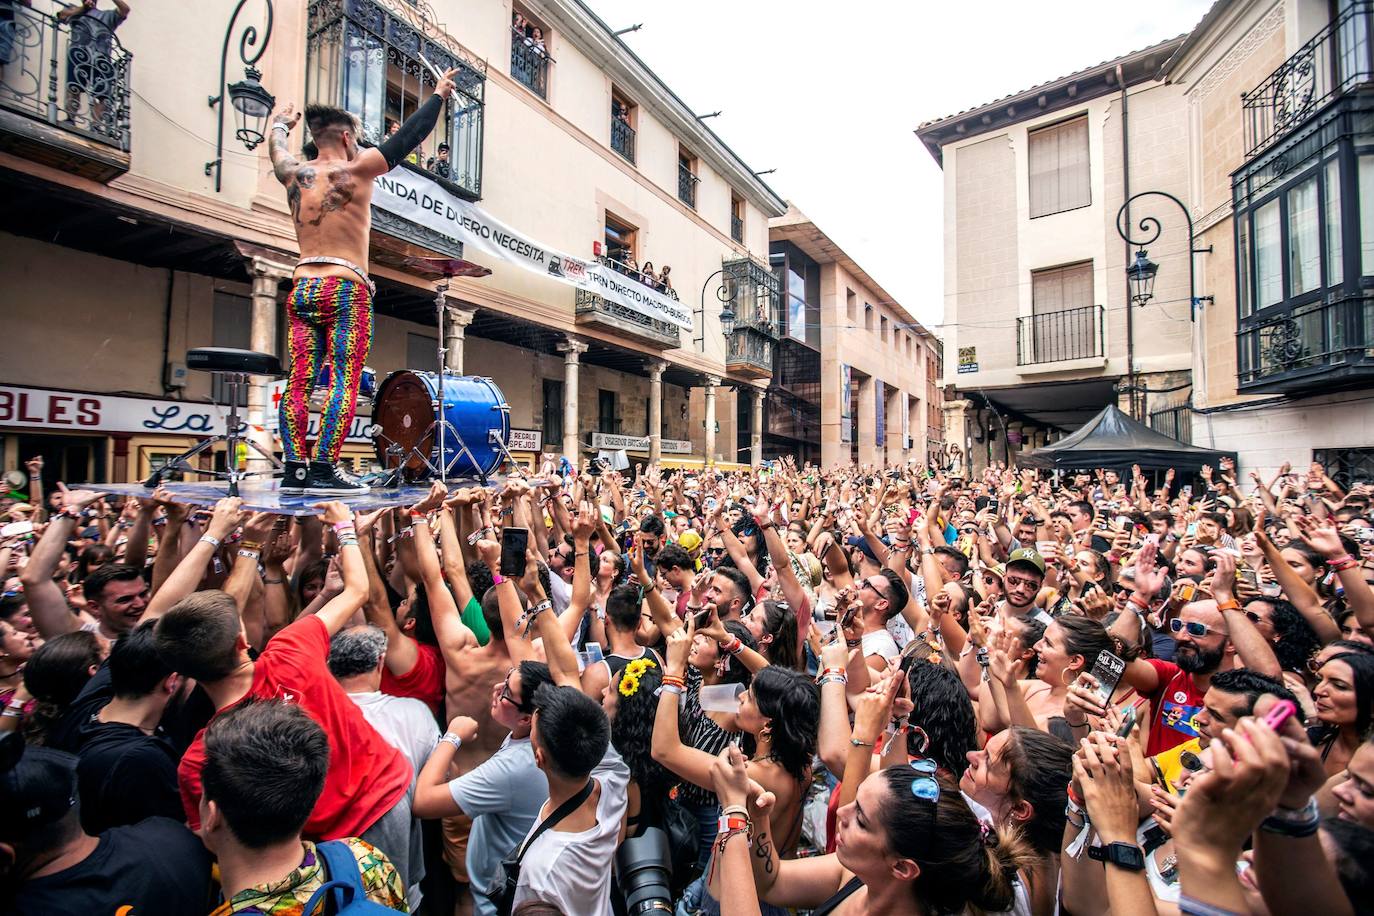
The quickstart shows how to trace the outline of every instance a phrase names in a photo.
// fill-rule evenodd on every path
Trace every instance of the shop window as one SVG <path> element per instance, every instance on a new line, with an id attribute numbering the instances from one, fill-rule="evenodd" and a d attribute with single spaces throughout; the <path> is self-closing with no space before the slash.
<path id="1" fill-rule="evenodd" d="M 438 342 L 437 337 L 421 334 L 407 333 L 407 361 L 405 365 L 419 371 L 433 371 L 437 366 L 438 358 L 437 354 Z"/>
<path id="2" fill-rule="evenodd" d="M 1313 460 L 1322 465 L 1328 475 L 1339 485 L 1347 489 L 1356 484 L 1374 482 L 1374 448 L 1362 447 L 1358 448 L 1339 448 L 1317 449 L 1313 450 Z"/>
<path id="3" fill-rule="evenodd" d="M 620 432 L 620 421 L 617 408 L 617 394 L 614 390 L 598 389 L 598 431 L 607 434 L 615 434 Z"/>
<path id="4" fill-rule="evenodd" d="M 1030 217 L 1034 218 L 1083 207 L 1091 203 L 1089 155 L 1088 118 L 1084 116 L 1029 133 L 1029 179 Z"/>
<path id="5" fill-rule="evenodd" d="M 546 448 L 552 447 L 555 451 L 561 451 L 564 430 L 563 425 L 563 406 L 564 386 L 562 380 L 542 379 L 543 402 L 542 407 L 542 426 Z"/>
<path id="6" fill-rule="evenodd" d="M 251 301 L 248 297 L 218 290 L 214 292 L 212 324 L 212 346 L 247 350 L 251 348 L 251 332 L 252 310 Z M 220 373 L 214 373 L 212 377 L 212 399 L 218 404 L 227 405 L 229 401 L 229 389 Z M 240 408 L 246 408 L 246 390 L 240 396 Z"/>

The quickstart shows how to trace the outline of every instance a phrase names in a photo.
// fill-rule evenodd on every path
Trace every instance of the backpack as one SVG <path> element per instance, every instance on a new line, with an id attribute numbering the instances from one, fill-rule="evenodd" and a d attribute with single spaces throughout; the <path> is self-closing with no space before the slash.
<path id="1" fill-rule="evenodd" d="M 324 913 L 328 916 L 383 916 L 397 911 L 368 899 L 356 858 L 347 843 L 341 840 L 316 843 L 316 853 L 322 860 L 327 880 L 308 900 L 301 911 L 304 916 L 313 916 L 316 907 L 325 902 Z M 332 907 L 326 899 L 327 893 L 332 900 Z"/>

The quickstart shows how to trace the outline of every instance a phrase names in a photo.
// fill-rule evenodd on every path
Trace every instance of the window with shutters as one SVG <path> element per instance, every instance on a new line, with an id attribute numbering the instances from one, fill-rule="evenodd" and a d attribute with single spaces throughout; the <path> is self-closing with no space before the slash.
<path id="1" fill-rule="evenodd" d="M 1100 309 L 1094 304 L 1094 279 L 1092 262 L 1088 261 L 1032 272 L 1032 315 L 1029 320 L 1021 318 L 1021 364 L 1028 364 L 1100 356 Z"/>
<path id="2" fill-rule="evenodd" d="M 1034 218 L 1088 206 L 1091 202 L 1089 161 L 1088 118 L 1085 116 L 1029 132 L 1029 187 L 1030 217 Z"/>

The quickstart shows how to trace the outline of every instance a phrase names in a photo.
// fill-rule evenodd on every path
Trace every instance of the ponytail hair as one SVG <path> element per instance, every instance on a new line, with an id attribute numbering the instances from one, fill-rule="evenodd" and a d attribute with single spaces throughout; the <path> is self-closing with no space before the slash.
<path id="1" fill-rule="evenodd" d="M 953 780 L 939 777 L 940 797 L 934 802 L 914 796 L 912 789 L 914 779 L 924 777 L 909 766 L 897 764 L 874 775 L 885 783 L 889 796 L 877 815 L 887 835 L 889 851 L 895 856 L 912 860 L 920 868 L 911 888 L 925 910 L 934 913 L 992 913 L 1012 910 L 1015 900 L 1014 883 L 1018 872 L 1037 863 L 1035 854 L 1014 827 L 993 828 L 978 821 Z"/>

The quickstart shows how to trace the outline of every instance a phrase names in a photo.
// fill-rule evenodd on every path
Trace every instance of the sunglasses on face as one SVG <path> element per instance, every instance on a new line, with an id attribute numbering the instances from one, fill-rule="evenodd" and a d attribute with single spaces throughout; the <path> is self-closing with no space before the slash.
<path id="1" fill-rule="evenodd" d="M 1186 630 L 1187 634 L 1195 638 L 1204 638 L 1210 634 L 1227 635 L 1222 631 L 1213 629 L 1204 624 L 1193 621 L 1186 622 L 1176 618 L 1170 621 L 1170 629 L 1176 635 Z"/>
<path id="2" fill-rule="evenodd" d="M 1034 580 L 1020 578 L 1013 576 L 1007 576 L 1004 580 L 1006 587 L 1018 586 L 1037 589 L 1039 588 L 1040 583 Z"/>

